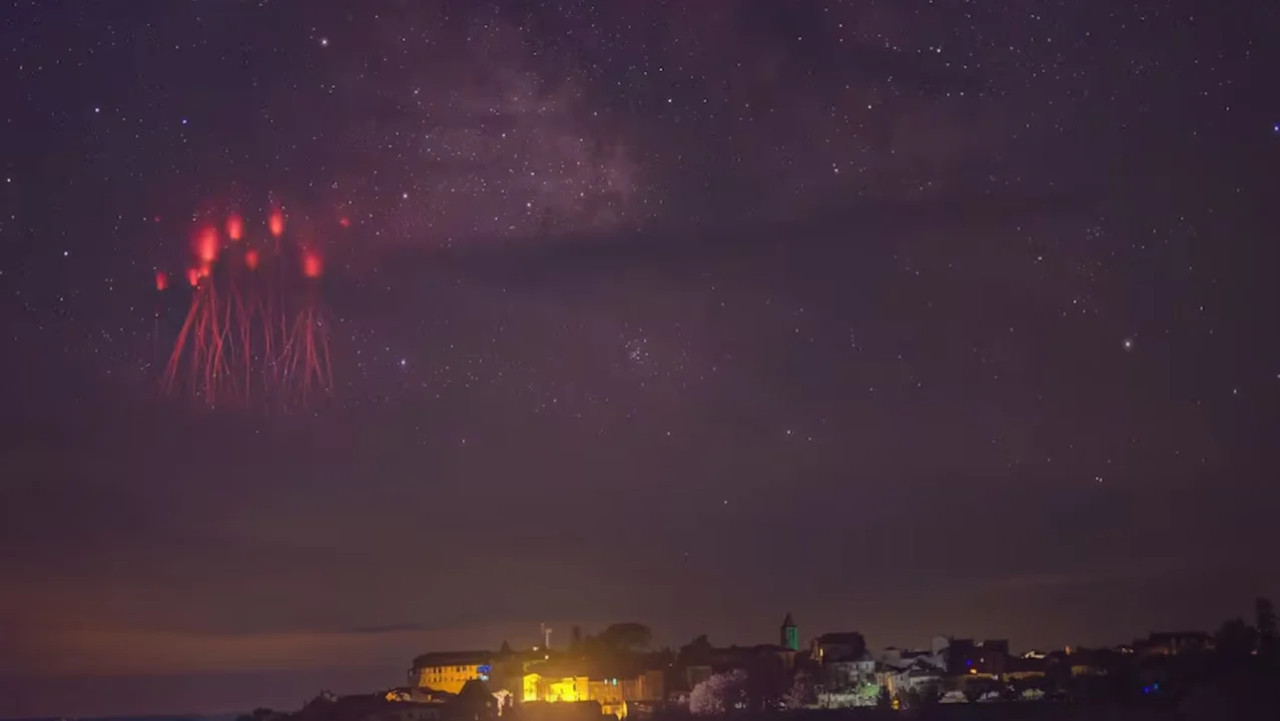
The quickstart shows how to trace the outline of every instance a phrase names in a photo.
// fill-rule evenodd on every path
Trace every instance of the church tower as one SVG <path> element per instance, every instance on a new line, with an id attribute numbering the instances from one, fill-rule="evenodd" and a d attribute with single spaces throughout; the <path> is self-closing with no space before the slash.
<path id="1" fill-rule="evenodd" d="M 792 615 L 788 612 L 781 626 L 780 635 L 781 645 L 786 648 L 793 651 L 798 651 L 800 642 L 799 637 L 799 630 L 793 619 Z"/>

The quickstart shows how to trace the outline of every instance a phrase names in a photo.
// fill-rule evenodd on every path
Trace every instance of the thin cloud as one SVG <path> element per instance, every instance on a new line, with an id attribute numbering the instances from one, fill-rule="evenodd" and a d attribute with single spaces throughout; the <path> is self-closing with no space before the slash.
<path id="1" fill-rule="evenodd" d="M 370 635 L 373 634 L 386 634 L 410 632 L 418 632 L 428 630 L 424 625 L 416 623 L 401 623 L 388 625 L 359 627 L 352 629 L 349 633 Z"/>

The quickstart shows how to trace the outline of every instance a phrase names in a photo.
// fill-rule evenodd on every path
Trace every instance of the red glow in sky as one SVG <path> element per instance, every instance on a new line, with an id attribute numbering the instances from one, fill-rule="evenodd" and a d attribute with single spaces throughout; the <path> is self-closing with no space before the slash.
<path id="1" fill-rule="evenodd" d="M 350 219 L 344 216 L 339 219 L 339 223 L 341 227 L 345 228 L 349 228 L 351 224 Z"/>
<path id="2" fill-rule="evenodd" d="M 219 240 L 217 232 L 213 227 L 207 227 L 198 233 L 195 245 L 195 250 L 197 258 L 204 264 L 211 264 L 216 260 L 219 249 Z"/>
<path id="3" fill-rule="evenodd" d="M 226 221 L 226 232 L 231 241 L 236 242 L 240 241 L 243 236 L 243 218 L 238 214 L 231 214 Z"/>
<path id="4" fill-rule="evenodd" d="M 155 285 L 157 291 L 164 291 L 168 286 L 168 277 L 166 273 L 158 270 L 155 274 Z"/>
<path id="5" fill-rule="evenodd" d="M 196 268 L 189 268 L 187 271 L 187 278 L 191 287 L 195 288 L 198 284 L 200 276 L 200 271 Z"/>
<path id="6" fill-rule="evenodd" d="M 314 251 L 308 250 L 303 253 L 303 274 L 309 278 L 319 278 L 323 271 L 323 263 L 321 257 Z"/>
<path id="7" fill-rule="evenodd" d="M 281 236 L 284 230 L 285 220 L 283 210 L 276 209 L 271 212 L 268 223 L 270 234 L 277 239 Z"/>
<path id="8" fill-rule="evenodd" d="M 244 260 L 247 268 L 252 271 L 257 269 L 260 259 L 259 252 L 255 249 L 250 249 L 245 252 Z"/>

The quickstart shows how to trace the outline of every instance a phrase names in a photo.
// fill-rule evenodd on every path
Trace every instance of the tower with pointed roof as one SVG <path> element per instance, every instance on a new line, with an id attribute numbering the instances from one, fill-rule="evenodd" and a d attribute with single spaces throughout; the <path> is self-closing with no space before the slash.
<path id="1" fill-rule="evenodd" d="M 783 620 L 780 631 L 780 642 L 783 647 L 793 651 L 798 651 L 800 642 L 799 635 L 799 630 L 790 612 L 788 612 Z"/>

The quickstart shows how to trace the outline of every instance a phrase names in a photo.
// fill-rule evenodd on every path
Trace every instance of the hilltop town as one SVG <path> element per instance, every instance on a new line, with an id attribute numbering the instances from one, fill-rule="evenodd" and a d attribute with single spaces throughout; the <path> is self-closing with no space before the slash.
<path id="1" fill-rule="evenodd" d="M 871 711 L 910 711 L 964 704 L 1065 706 L 1099 704 L 1153 709 L 1229 703 L 1280 680 L 1280 658 L 1274 609 L 1266 599 L 1257 600 L 1253 625 L 1239 618 L 1227 621 L 1215 632 L 1156 632 L 1129 643 L 1103 648 L 1072 648 L 1012 652 L 1008 640 L 936 636 L 926 648 L 872 647 L 860 631 L 825 631 L 803 642 L 798 622 L 788 613 L 777 629 L 776 643 L 718 646 L 702 635 L 677 648 L 652 649 L 652 630 L 639 623 L 616 623 L 593 635 L 575 627 L 564 647 L 554 648 L 547 628 L 539 645 L 516 649 L 504 641 L 498 650 L 434 651 L 415 657 L 403 685 L 368 694 L 341 697 L 325 692 L 291 716 L 298 721 L 481 721 L 502 717 L 531 721 L 603 721 L 628 718 Z M 284 715 L 260 709 L 248 721 L 284 721 Z"/>

